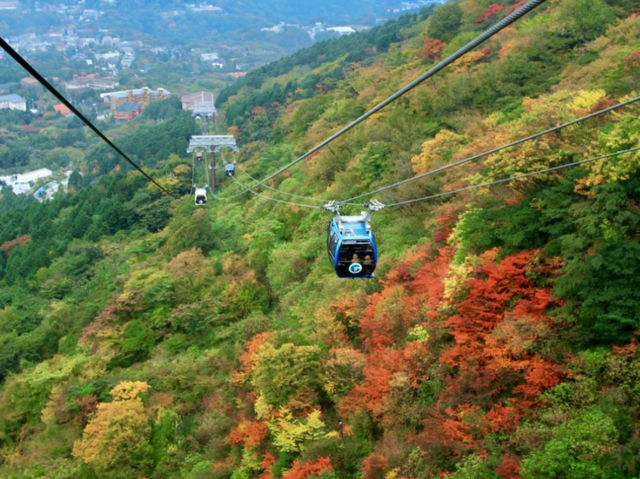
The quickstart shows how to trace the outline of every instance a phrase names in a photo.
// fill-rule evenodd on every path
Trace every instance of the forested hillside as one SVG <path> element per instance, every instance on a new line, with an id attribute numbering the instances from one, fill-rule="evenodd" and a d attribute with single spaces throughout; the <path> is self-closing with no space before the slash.
<path id="1" fill-rule="evenodd" d="M 104 147 L 93 147 L 83 159 L 85 178 L 74 193 L 40 205 L 3 193 L 0 210 L 0 477 L 17 478 L 423 479 L 640 478 L 640 155 L 637 151 L 565 169 L 379 211 L 372 218 L 380 257 L 374 280 L 338 279 L 326 257 L 328 211 L 269 201 L 292 199 L 268 189 L 233 197 L 242 187 L 229 178 L 205 207 L 195 207 L 189 194 L 191 158 L 180 158 L 195 124 L 160 108 L 140 126 L 114 131 L 117 141 L 179 198 L 170 199 L 125 167 Z M 551 0 L 322 150 L 267 183 L 280 191 L 327 200 L 344 200 L 476 154 L 640 95 L 640 9 L 634 0 Z M 373 31 L 355 58 L 350 56 L 350 38 L 328 42 L 322 64 L 303 53 L 256 72 L 220 96 L 225 125 L 240 141 L 236 179 L 246 185 L 288 163 L 403 86 L 525 1 L 461 0 Z M 558 132 L 373 196 L 387 204 L 455 190 L 640 146 L 640 105 L 634 103 Z M 344 206 L 341 213 L 356 213 L 359 208 Z M 158 131 L 163 144 L 152 145 Z"/>

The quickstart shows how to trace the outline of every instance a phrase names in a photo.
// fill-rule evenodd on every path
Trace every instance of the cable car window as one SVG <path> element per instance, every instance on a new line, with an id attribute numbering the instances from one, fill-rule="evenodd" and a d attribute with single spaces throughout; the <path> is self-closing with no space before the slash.
<path id="1" fill-rule="evenodd" d="M 343 241 L 339 249 L 336 270 L 339 275 L 352 276 L 355 274 L 362 275 L 371 275 L 375 269 L 375 257 L 372 245 L 369 241 Z M 357 263 L 362 267 L 351 267 Z"/>
<path id="2" fill-rule="evenodd" d="M 331 260 L 333 260 L 335 256 L 335 251 L 338 241 L 338 237 L 335 233 L 331 233 L 329 239 L 329 252 Z"/>

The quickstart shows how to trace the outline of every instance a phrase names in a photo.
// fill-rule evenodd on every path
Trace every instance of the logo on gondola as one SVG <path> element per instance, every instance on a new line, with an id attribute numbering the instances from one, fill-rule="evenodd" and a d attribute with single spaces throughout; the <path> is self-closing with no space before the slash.
<path id="1" fill-rule="evenodd" d="M 357 274 L 361 272 L 362 270 L 362 265 L 359 263 L 354 263 L 349 266 L 349 272 L 352 274 Z"/>

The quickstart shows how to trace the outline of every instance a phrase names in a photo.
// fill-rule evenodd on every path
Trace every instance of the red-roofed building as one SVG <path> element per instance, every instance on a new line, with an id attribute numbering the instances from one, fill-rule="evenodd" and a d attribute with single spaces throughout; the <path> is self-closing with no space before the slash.
<path id="1" fill-rule="evenodd" d="M 61 103 L 54 106 L 54 110 L 64 116 L 71 115 L 72 113 L 70 109 L 65 105 Z"/>
<path id="2" fill-rule="evenodd" d="M 25 77 L 21 79 L 21 83 L 28 85 L 34 85 L 39 84 L 38 80 L 32 77 Z"/>

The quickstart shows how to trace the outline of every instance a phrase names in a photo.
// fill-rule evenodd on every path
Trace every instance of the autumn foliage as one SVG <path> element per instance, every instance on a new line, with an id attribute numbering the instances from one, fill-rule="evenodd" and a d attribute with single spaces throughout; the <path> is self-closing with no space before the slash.
<path id="1" fill-rule="evenodd" d="M 387 465 L 385 458 L 379 454 L 375 453 L 364 459 L 362 467 L 362 479 L 383 479 L 384 475 L 384 471 Z"/>
<path id="2" fill-rule="evenodd" d="M 431 62 L 438 60 L 441 56 L 445 43 L 439 39 L 431 38 L 426 38 L 424 41 L 421 52 L 423 58 Z"/>
<path id="3" fill-rule="evenodd" d="M 476 19 L 475 23 L 481 23 L 487 20 L 500 14 L 505 10 L 505 6 L 497 3 L 493 3 L 487 7 L 481 15 Z"/>
<path id="4" fill-rule="evenodd" d="M 115 401 L 98 404 L 96 416 L 90 420 L 83 432 L 82 439 L 75 442 L 73 449 L 73 455 L 80 458 L 86 463 L 101 469 L 108 469 L 119 463 L 124 462 L 134 468 L 136 460 L 140 460 L 148 445 L 150 426 L 140 395 L 146 392 L 150 388 L 147 383 L 137 382 L 121 382 L 109 392 Z"/>
<path id="5" fill-rule="evenodd" d="M 238 444 L 243 443 L 248 447 L 256 446 L 267 436 L 268 428 L 266 424 L 259 422 L 243 422 L 238 426 L 232 429 L 233 430 L 229 433 L 228 440 L 229 444 Z"/>
<path id="6" fill-rule="evenodd" d="M 321 457 L 314 461 L 306 461 L 301 463 L 297 460 L 293 460 L 293 467 L 286 473 L 282 477 L 282 479 L 306 479 L 313 476 L 313 477 L 320 476 L 321 478 L 323 474 L 330 472 L 333 468 L 330 457 Z"/>
<path id="7" fill-rule="evenodd" d="M 12 248 L 18 245 L 22 245 L 27 244 L 31 241 L 31 237 L 28 235 L 22 235 L 12 240 L 4 242 L 0 246 L 0 250 L 4 251 L 4 253 L 8 256 L 10 255 Z"/>
<path id="8" fill-rule="evenodd" d="M 505 454 L 502 459 L 500 466 L 496 468 L 496 472 L 505 479 L 521 479 L 520 472 L 520 462 L 516 456 L 509 454 Z"/>
<path id="9" fill-rule="evenodd" d="M 369 302 L 360 315 L 361 341 L 368 352 L 362 380 L 340 402 L 340 411 L 344 418 L 361 408 L 383 421 L 399 416 L 392 399 L 400 378 L 406 378 L 407 387 L 416 390 L 431 377 L 424 372 L 436 358 L 429 351 L 428 342 L 413 339 L 405 344 L 404 339 L 417 324 L 426 331 L 447 332 L 454 342 L 442 351 L 437 359 L 453 371 L 443 377 L 443 386 L 434 406 L 428 410 L 421 439 L 426 448 L 447 447 L 454 454 L 461 456 L 472 451 L 483 455 L 482 438 L 492 432 L 513 432 L 524 418 L 537 407 L 539 395 L 560 382 L 564 369 L 532 351 L 537 339 L 550 333 L 552 326 L 545 313 L 554 303 L 550 291 L 535 284 L 531 277 L 550 275 L 555 262 L 538 261 L 538 251 L 524 251 L 496 261 L 494 252 L 489 251 L 480 259 L 481 263 L 468 277 L 452 275 L 454 249 L 446 246 L 434 251 L 427 246 L 413 252 L 408 259 L 388 274 L 384 289 L 369 296 Z M 457 287 L 467 291 L 466 296 L 452 304 L 446 293 L 446 284 L 457 280 Z M 374 471 L 383 467 L 373 454 L 362 464 L 367 477 L 377 477 Z M 517 468 L 511 457 L 506 457 L 502 469 L 512 477 L 517 477 Z"/>

